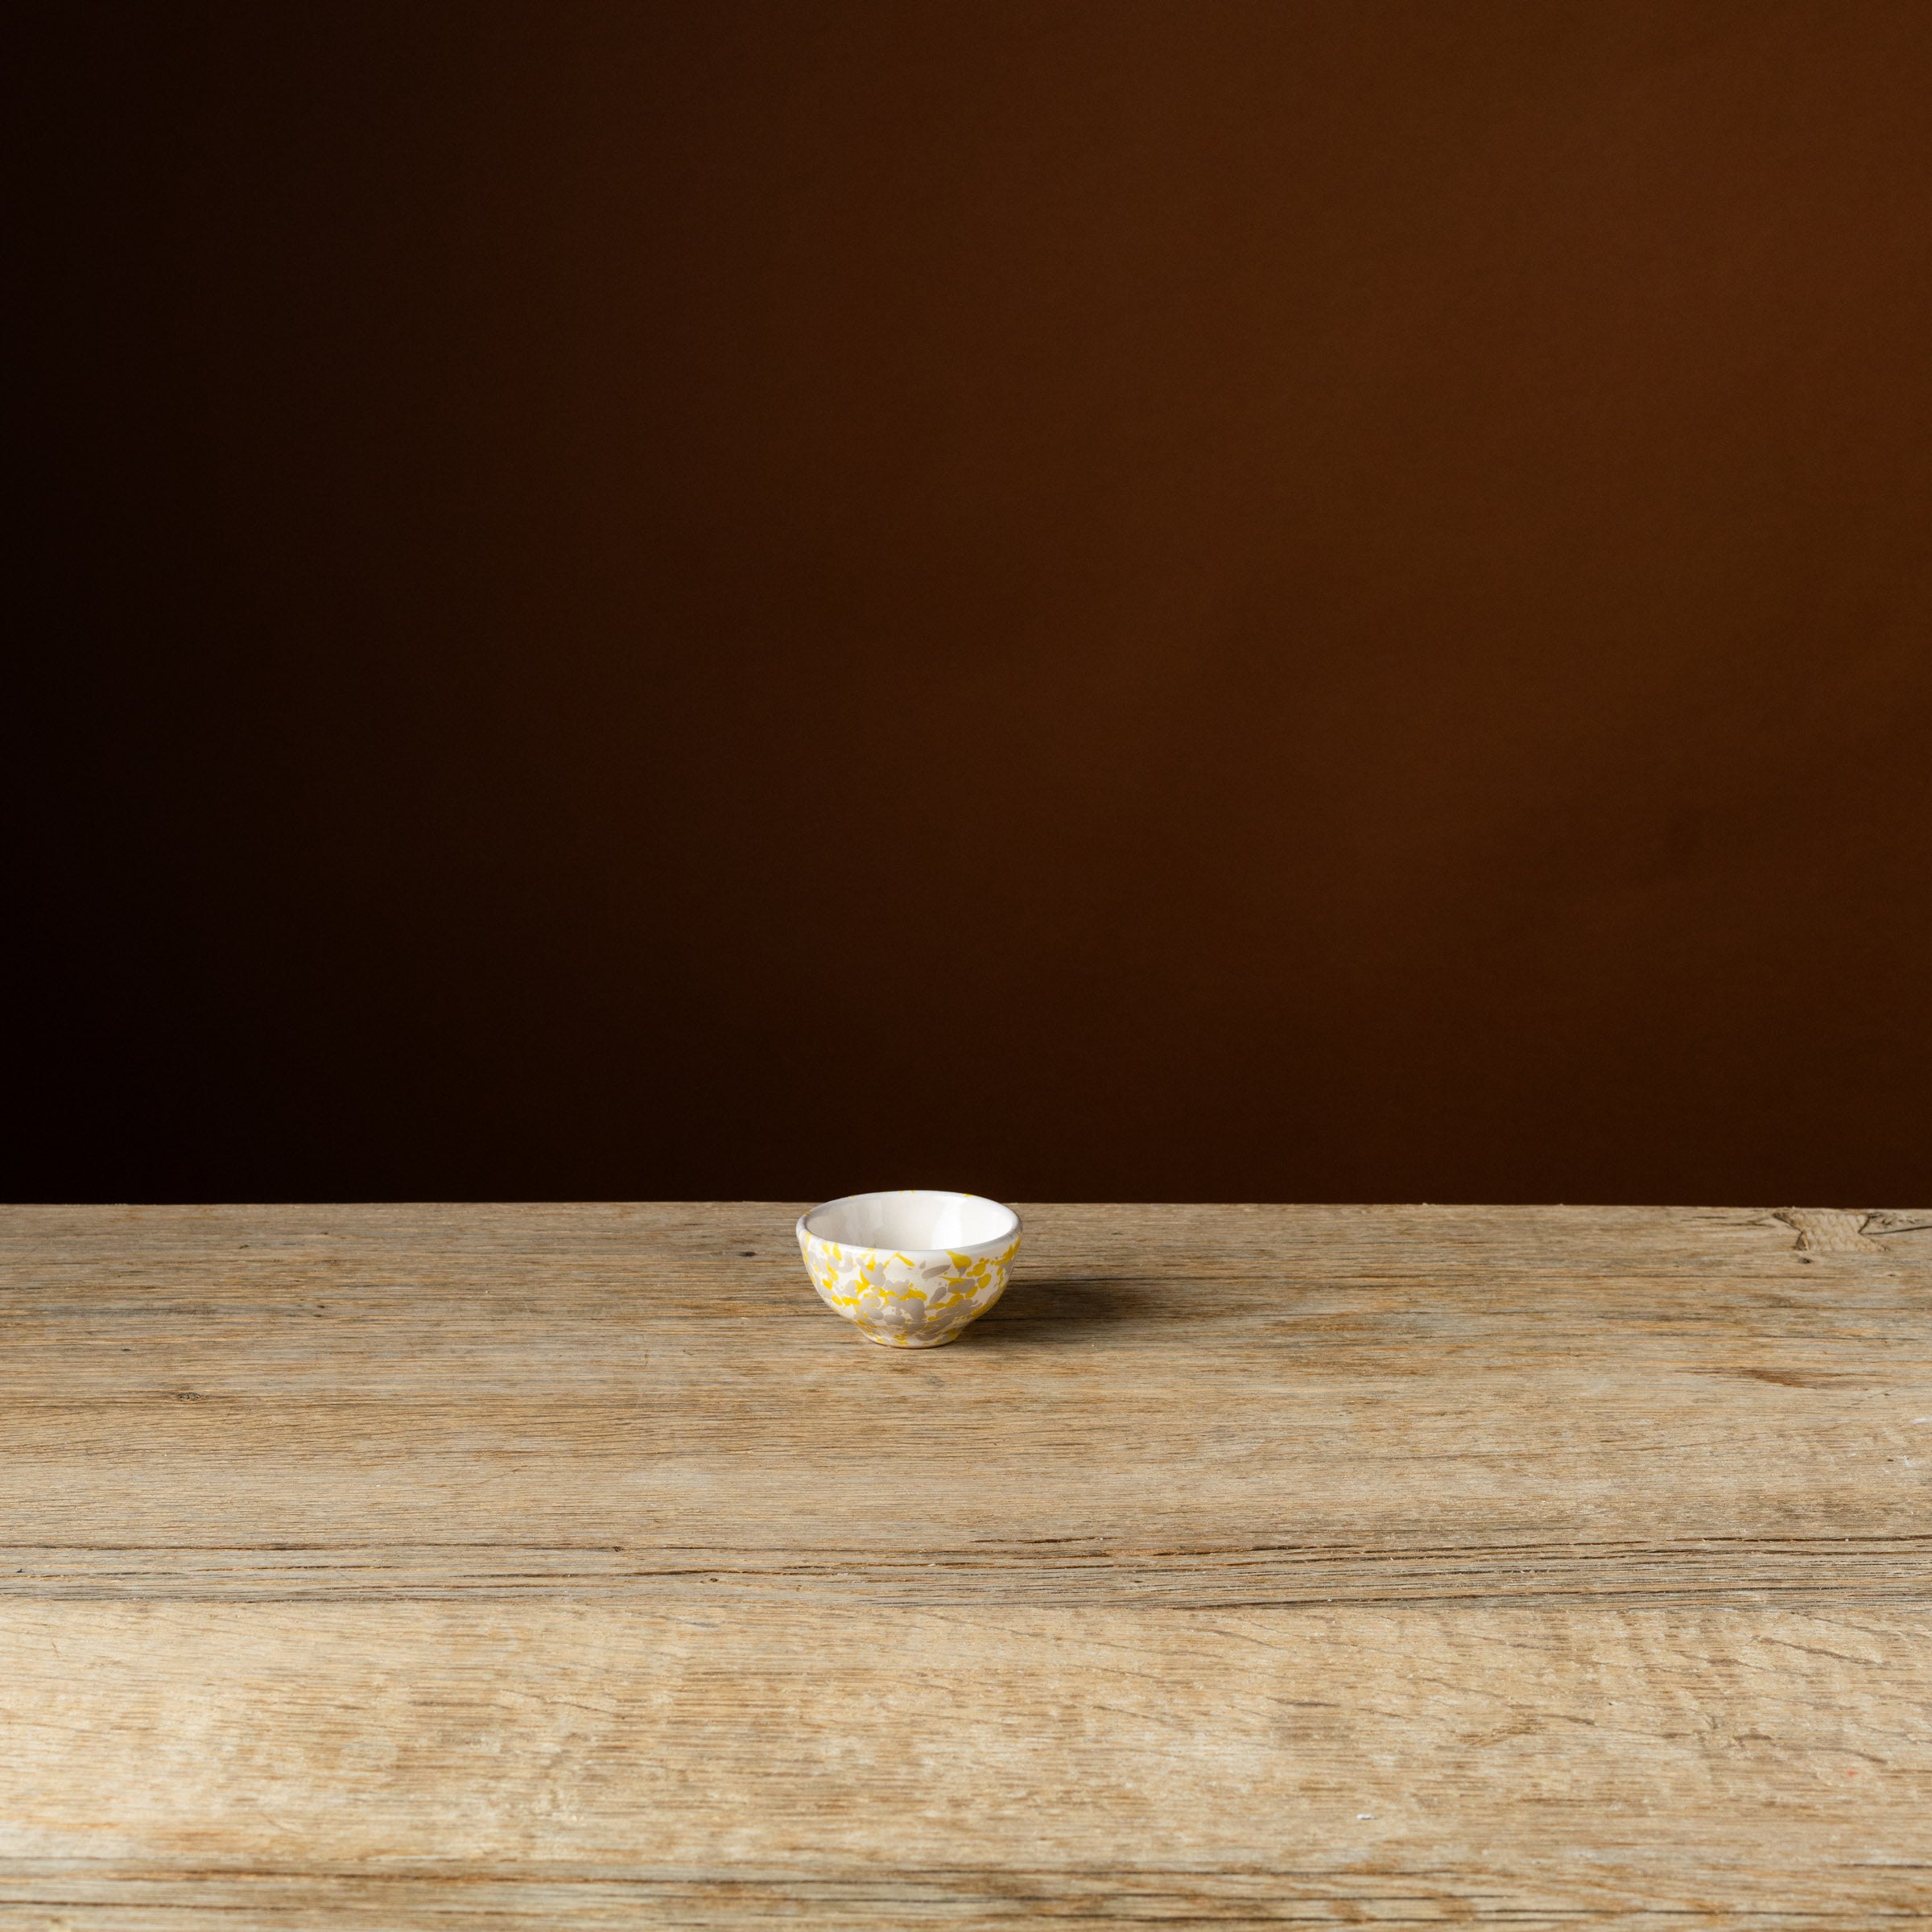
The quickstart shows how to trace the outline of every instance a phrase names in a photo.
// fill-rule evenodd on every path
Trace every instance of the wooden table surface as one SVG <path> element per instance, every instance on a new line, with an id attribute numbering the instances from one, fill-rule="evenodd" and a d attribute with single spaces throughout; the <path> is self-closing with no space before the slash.
<path id="1" fill-rule="evenodd" d="M 1932 1920 L 1932 1214 L 1639 1209 L 1034 1206 L 1015 1284 L 958 1345 L 914 1353 L 872 1347 L 815 1299 L 792 1242 L 793 1204 L 0 1209 L 0 1923 L 9 1926 L 979 1925 L 1468 1922 L 1863 1927 Z"/>

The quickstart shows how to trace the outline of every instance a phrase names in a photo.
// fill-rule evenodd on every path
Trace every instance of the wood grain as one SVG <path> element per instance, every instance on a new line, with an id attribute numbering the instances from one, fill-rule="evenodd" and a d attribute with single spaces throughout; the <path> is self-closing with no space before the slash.
<path id="1" fill-rule="evenodd" d="M 819 1307 L 797 1263 L 787 1204 L 0 1210 L 0 1923 L 39 1926 L 894 1923 L 1425 1922 L 1857 1926 L 1932 1920 L 1932 1213 L 1839 1211 L 1035 1207 L 1016 1285 L 959 1345 L 914 1355 L 873 1348 Z"/>

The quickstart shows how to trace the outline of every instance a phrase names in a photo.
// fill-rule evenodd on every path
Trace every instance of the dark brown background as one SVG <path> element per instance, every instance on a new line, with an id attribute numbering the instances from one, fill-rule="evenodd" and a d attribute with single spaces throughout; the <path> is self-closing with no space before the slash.
<path id="1" fill-rule="evenodd" d="M 14 737 L 15 1197 L 807 1196 L 917 1182 L 1017 1196 L 1904 1203 L 1931 1198 L 1932 6 L 1878 3 L 1315 3 L 382 4 L 49 9 L 15 64 L 43 328 L 29 394 L 35 522 L 14 599 L 31 647 Z"/>

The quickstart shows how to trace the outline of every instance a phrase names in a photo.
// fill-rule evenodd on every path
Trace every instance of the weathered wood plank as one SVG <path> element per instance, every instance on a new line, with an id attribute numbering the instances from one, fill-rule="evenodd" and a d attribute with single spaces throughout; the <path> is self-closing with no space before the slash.
<path id="1" fill-rule="evenodd" d="M 873 1601 L 1282 1601 L 1431 1597 L 1777 1600 L 1842 1591 L 1896 1600 L 1926 1589 L 1932 1521 L 1932 1241 L 1914 1229 L 1866 1251 L 1799 1252 L 1793 1226 L 1770 1215 L 1616 1211 L 1039 1209 L 1016 1286 L 960 1345 L 910 1356 L 870 1348 L 815 1302 L 790 1249 L 788 1208 L 175 1210 L 14 1211 L 0 1267 L 10 1397 L 0 1419 L 0 1591 L 89 1595 L 674 1594 L 797 1590 Z"/>
<path id="2" fill-rule="evenodd" d="M 0 1210 L 0 1922 L 12 1926 L 951 1924 L 1471 1921 L 1858 1926 L 1932 1920 L 1932 1221 L 1907 1212 L 1051 1208 L 1032 1209 L 1023 1272 L 1005 1302 L 955 1348 L 914 1356 L 873 1348 L 820 1309 L 796 1264 L 786 1206 Z"/>
<path id="3" fill-rule="evenodd" d="M 10 1748 L 0 1769 L 8 1852 L 43 1863 L 8 1880 L 19 1898 L 65 1860 L 70 1880 L 166 1867 L 298 1879 L 289 1859 L 379 1876 L 388 1866 L 495 1875 L 559 1860 L 649 1895 L 681 1885 L 716 1910 L 741 1858 L 763 1863 L 774 1894 L 794 1875 L 848 1887 L 868 1873 L 880 1899 L 903 1868 L 941 1873 L 929 1905 L 976 1911 L 998 1901 L 991 1875 L 1019 1869 L 1068 1901 L 1138 1887 L 1166 1918 L 1230 1874 L 1216 1910 L 1265 1897 L 1269 1876 L 1305 1897 L 1440 1913 L 1506 1893 L 1554 1912 L 1683 1909 L 1714 1868 L 1776 1852 L 1780 1881 L 1822 1900 L 1932 1915 L 1932 1618 L 1924 1612 L 1403 1611 L 887 1611 L 848 1618 L 764 1606 L 703 1614 L 620 1607 L 27 1605 L 2 1612 Z M 1760 1872 L 1757 1901 L 1788 1907 Z"/>

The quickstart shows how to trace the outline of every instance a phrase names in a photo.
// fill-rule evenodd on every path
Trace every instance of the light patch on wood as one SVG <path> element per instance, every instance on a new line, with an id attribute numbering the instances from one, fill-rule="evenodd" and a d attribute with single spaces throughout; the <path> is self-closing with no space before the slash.
<path id="1" fill-rule="evenodd" d="M 1777 1216 L 1798 1231 L 1797 1249 L 1806 1252 L 1880 1253 L 1885 1251 L 1881 1242 L 1870 1238 L 1866 1228 L 1873 1217 L 1864 1213 L 1831 1210 L 1791 1208 L 1781 1210 Z"/>

